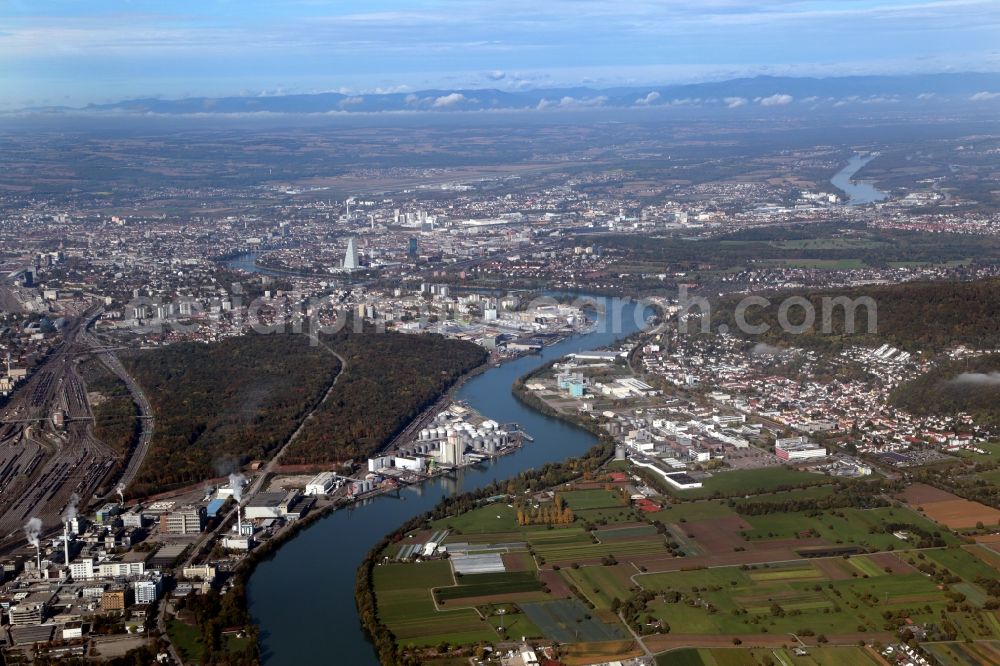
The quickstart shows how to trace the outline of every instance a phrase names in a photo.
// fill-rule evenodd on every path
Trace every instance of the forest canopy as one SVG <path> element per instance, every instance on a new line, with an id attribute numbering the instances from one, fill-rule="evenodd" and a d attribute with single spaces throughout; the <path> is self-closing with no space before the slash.
<path id="1" fill-rule="evenodd" d="M 746 321 L 751 325 L 768 324 L 768 332 L 751 336 L 761 342 L 834 351 L 852 344 L 878 345 L 886 342 L 907 351 L 936 353 L 959 345 L 980 349 L 1000 348 L 1000 319 L 994 315 L 1000 308 L 1000 280 L 992 279 L 973 282 L 933 282 L 863 287 L 811 293 L 793 292 L 766 295 L 772 306 L 754 306 L 746 311 Z M 782 298 L 799 295 L 809 300 L 816 315 L 814 324 L 801 334 L 784 332 L 778 322 L 778 313 Z M 824 300 L 839 297 L 851 299 L 870 298 L 876 304 L 877 324 L 875 333 L 869 333 L 866 307 L 856 307 L 854 334 L 845 333 L 845 307 L 830 307 L 830 333 L 822 333 Z M 712 331 L 725 323 L 733 333 L 740 330 L 734 315 L 741 296 L 729 296 L 712 306 Z M 789 309 L 788 319 L 794 326 L 803 322 L 803 309 L 797 306 Z M 689 329 L 694 332 L 699 327 L 693 323 Z"/>
<path id="2" fill-rule="evenodd" d="M 185 342 L 123 356 L 123 363 L 148 396 L 156 419 L 152 444 L 132 490 L 138 494 L 148 494 L 210 478 L 251 460 L 271 458 L 322 399 L 342 368 L 332 349 L 347 359 L 347 367 L 327 400 L 309 420 L 283 462 L 330 462 L 373 453 L 463 374 L 483 362 L 486 353 L 477 345 L 430 335 L 377 334 L 342 332 L 314 346 L 306 335 L 244 335 L 209 344 Z"/>

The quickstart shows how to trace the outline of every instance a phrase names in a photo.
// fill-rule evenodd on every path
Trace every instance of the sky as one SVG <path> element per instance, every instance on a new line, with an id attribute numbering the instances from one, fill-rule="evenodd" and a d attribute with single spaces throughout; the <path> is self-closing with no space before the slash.
<path id="1" fill-rule="evenodd" d="M 224 96 L 336 91 L 355 93 L 491 87 L 517 89 L 570 85 L 598 87 L 718 80 L 758 74 L 822 75 L 964 71 L 1000 71 L 1000 0 L 364 0 L 0 0 L 0 108 L 98 103 L 138 97 Z"/>

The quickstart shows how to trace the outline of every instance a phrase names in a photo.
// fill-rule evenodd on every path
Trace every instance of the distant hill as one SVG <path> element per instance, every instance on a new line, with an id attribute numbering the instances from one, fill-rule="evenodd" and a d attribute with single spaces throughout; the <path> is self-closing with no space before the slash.
<path id="1" fill-rule="evenodd" d="M 636 86 L 599 89 L 584 87 L 547 88 L 524 91 L 508 91 L 497 89 L 433 89 L 402 93 L 378 93 L 350 95 L 337 92 L 262 96 L 196 97 L 173 100 L 154 98 L 131 99 L 107 104 L 94 104 L 78 109 L 67 107 L 43 107 L 31 110 L 42 112 L 84 111 L 89 112 L 122 112 L 140 114 L 234 114 L 273 113 L 290 114 L 363 113 L 397 111 L 430 111 L 439 112 L 479 110 L 556 109 L 599 107 L 620 108 L 695 105 L 723 109 L 796 107 L 803 108 L 849 104 L 917 103 L 926 105 L 961 102 L 991 102 L 1000 90 L 1000 73 L 949 73 L 899 76 L 852 76 L 823 78 L 762 76 L 723 81 L 673 85 Z"/>

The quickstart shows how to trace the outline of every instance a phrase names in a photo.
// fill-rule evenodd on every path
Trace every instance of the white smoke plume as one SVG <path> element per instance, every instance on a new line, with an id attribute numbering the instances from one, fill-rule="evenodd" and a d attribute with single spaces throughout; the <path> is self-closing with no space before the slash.
<path id="1" fill-rule="evenodd" d="M 24 527 L 25 534 L 28 541 L 33 547 L 40 548 L 40 542 L 39 537 L 41 533 L 43 525 L 42 520 L 36 517 L 31 517 Z"/>
<path id="2" fill-rule="evenodd" d="M 757 343 L 751 351 L 752 354 L 758 356 L 776 356 L 784 353 L 783 349 L 764 343 Z"/>
<path id="3" fill-rule="evenodd" d="M 230 487 L 232 488 L 234 500 L 238 503 L 242 501 L 242 496 L 243 486 L 246 481 L 246 477 L 237 472 L 233 472 L 229 476 Z"/>
<path id="4" fill-rule="evenodd" d="M 119 483 L 116 487 L 115 491 L 119 497 L 120 505 L 124 506 L 124 493 L 125 487 L 123 483 Z"/>
<path id="5" fill-rule="evenodd" d="M 78 514 L 77 509 L 80 499 L 79 495 L 74 492 L 71 496 L 64 512 L 63 515 L 64 520 L 68 522 L 76 519 Z"/>
<path id="6" fill-rule="evenodd" d="M 988 373 L 976 373 L 972 372 L 962 373 L 958 375 L 950 381 L 957 384 L 965 384 L 985 386 L 995 386 L 1000 385 L 1000 372 L 995 371 Z"/>

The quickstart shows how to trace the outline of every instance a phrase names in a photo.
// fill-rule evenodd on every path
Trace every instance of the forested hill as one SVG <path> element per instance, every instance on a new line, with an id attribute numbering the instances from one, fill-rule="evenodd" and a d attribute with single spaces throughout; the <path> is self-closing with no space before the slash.
<path id="1" fill-rule="evenodd" d="M 330 345 L 346 359 L 347 367 L 329 400 L 320 408 L 282 459 L 283 464 L 318 463 L 370 455 L 390 440 L 424 409 L 432 404 L 463 375 L 486 361 L 487 355 L 484 349 L 473 343 L 447 339 L 435 334 L 383 334 L 344 335 L 335 339 Z"/>
<path id="2" fill-rule="evenodd" d="M 972 282 L 928 282 L 866 287 L 810 293 L 800 291 L 766 294 L 772 305 L 768 307 L 753 306 L 747 311 L 746 321 L 753 325 L 766 324 L 771 327 L 765 334 L 747 336 L 762 342 L 785 346 L 797 346 L 832 351 L 854 344 L 874 345 L 888 343 L 901 349 L 934 353 L 960 345 L 978 349 L 1000 349 L 1000 317 L 995 316 L 1000 309 L 1000 280 L 991 279 Z M 849 297 L 852 299 L 870 297 L 877 305 L 877 332 L 868 333 L 866 308 L 856 308 L 854 335 L 845 334 L 844 307 L 827 308 L 832 312 L 830 333 L 822 333 L 823 298 Z M 814 324 L 802 334 L 787 333 L 778 325 L 778 309 L 783 298 L 794 295 L 808 298 L 816 314 Z M 712 307 L 712 331 L 724 323 L 731 331 L 739 332 L 733 312 L 741 297 L 723 298 Z M 793 325 L 803 323 L 803 309 L 797 306 L 789 309 L 788 318 Z"/>
<path id="3" fill-rule="evenodd" d="M 939 364 L 927 373 L 898 387 L 891 396 L 893 405 L 919 416 L 969 414 L 977 424 L 993 427 L 1000 426 L 1000 355 L 990 354 L 982 356 Z"/>
<path id="4" fill-rule="evenodd" d="M 309 412 L 314 409 L 340 371 L 340 361 L 323 345 L 310 345 L 308 336 L 250 334 L 211 344 L 180 343 L 123 357 L 123 362 L 148 395 L 157 421 L 151 447 L 132 491 L 138 494 L 149 494 L 217 476 L 228 467 L 273 456 Z M 486 354 L 479 346 L 434 335 L 413 336 L 394 333 L 341 333 L 323 341 L 347 360 L 347 366 L 330 396 L 307 425 L 289 456 L 289 462 L 327 462 L 365 455 L 379 447 L 466 372 L 484 362 Z"/>

